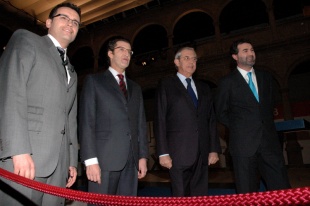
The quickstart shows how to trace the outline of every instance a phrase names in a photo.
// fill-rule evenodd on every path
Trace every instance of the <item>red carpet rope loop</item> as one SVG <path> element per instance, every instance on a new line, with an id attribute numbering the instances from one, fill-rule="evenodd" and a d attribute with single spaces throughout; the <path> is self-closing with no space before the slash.
<path id="1" fill-rule="evenodd" d="M 186 206 L 190 205 L 192 206 L 211 205 L 209 206 L 228 205 L 234 206 L 263 205 L 310 205 L 310 187 L 299 188 L 284 190 L 250 193 L 247 194 L 233 195 L 201 196 L 202 197 L 184 197 L 180 198 L 172 197 L 136 197 L 118 196 L 98 194 L 85 192 L 62 188 L 45 184 L 19 176 L 0 168 L 0 176 L 20 184 L 29 188 L 34 189 L 49 194 L 72 200 L 100 205 L 113 206 Z"/>

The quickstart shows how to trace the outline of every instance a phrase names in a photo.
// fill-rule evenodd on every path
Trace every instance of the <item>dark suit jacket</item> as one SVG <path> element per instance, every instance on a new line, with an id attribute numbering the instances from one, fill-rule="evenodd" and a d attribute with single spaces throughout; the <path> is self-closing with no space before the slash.
<path id="1" fill-rule="evenodd" d="M 195 107 L 190 96 L 181 81 L 176 75 L 162 80 L 159 84 L 156 97 L 156 107 L 154 129 L 158 155 L 169 154 L 173 161 L 173 165 L 184 166 L 191 166 L 197 159 L 199 152 L 201 153 L 203 162 L 204 164 L 208 164 L 208 156 L 210 152 L 221 152 L 220 147 L 219 140 L 216 129 L 216 119 L 213 106 L 212 95 L 208 86 L 208 85 L 197 80 L 194 80 L 198 95 L 198 108 Z"/>
<path id="2" fill-rule="evenodd" d="M 273 116 L 274 103 L 273 99 L 272 76 L 266 72 L 258 70 L 255 70 L 257 80 L 259 96 L 259 103 L 255 98 L 247 83 L 242 76 L 240 72 L 236 69 L 231 73 L 223 78 L 220 82 L 218 88 L 215 107 L 216 107 L 216 113 L 219 121 L 228 127 L 230 132 L 229 141 L 229 147 L 231 155 L 247 157 L 254 155 L 261 143 L 263 142 L 268 144 L 264 144 L 266 150 L 281 151 L 279 147 L 280 147 L 279 139 L 276 132 Z"/>
<path id="3" fill-rule="evenodd" d="M 77 117 L 77 76 L 70 64 L 68 65 L 71 79 L 68 86 L 64 67 L 56 47 L 48 36 L 41 37 L 35 34 L 25 30 L 17 30 L 12 36 L 0 60 L 0 159 L 19 154 L 31 153 L 35 164 L 37 177 L 45 177 L 51 174 L 55 169 L 58 163 L 59 157 L 61 144 L 64 137 L 68 148 L 66 157 L 71 157 L 65 160 L 72 166 L 77 166 L 78 159 L 77 126 L 76 115 Z"/>
<path id="4" fill-rule="evenodd" d="M 148 158 L 148 144 L 146 134 L 146 124 L 143 101 L 141 89 L 139 85 L 127 78 L 128 102 L 125 98 L 117 82 L 109 70 L 99 74 L 89 75 L 86 79 L 84 83 L 79 106 L 79 135 L 81 147 L 81 155 L 82 161 L 96 157 L 98 158 L 101 170 L 110 171 L 118 171 L 124 168 L 127 160 L 129 152 L 133 152 L 135 162 L 138 170 L 138 159 L 143 158 Z"/>

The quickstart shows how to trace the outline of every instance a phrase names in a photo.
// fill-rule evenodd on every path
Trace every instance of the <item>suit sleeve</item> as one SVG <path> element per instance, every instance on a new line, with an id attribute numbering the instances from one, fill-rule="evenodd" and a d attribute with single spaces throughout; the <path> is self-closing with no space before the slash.
<path id="1" fill-rule="evenodd" d="M 85 80 L 81 94 L 79 106 L 79 137 L 80 141 L 81 157 L 83 162 L 88 159 L 92 158 L 97 157 L 96 147 L 95 124 L 96 112 L 95 97 L 95 93 L 93 79 L 89 75 Z"/>
<path id="2" fill-rule="evenodd" d="M 4 52 L 0 61 L 0 140 L 0 158 L 5 158 L 20 154 L 32 153 L 28 132 L 28 126 L 27 119 L 28 121 L 27 92 L 27 82 L 33 65 L 35 61 L 35 50 L 33 42 L 28 33 L 23 30 L 17 30 L 11 38 Z"/>
<path id="3" fill-rule="evenodd" d="M 77 132 L 77 95 L 75 95 L 75 97 L 73 105 L 69 114 L 69 127 L 70 133 L 69 131 L 70 147 L 70 161 L 69 165 L 72 166 L 77 167 L 78 161 L 78 151 Z"/>
<path id="4" fill-rule="evenodd" d="M 212 152 L 222 153 L 220 143 L 218 134 L 217 129 L 217 124 L 216 117 L 214 109 L 214 103 L 215 102 L 211 101 L 209 113 L 210 118 L 209 125 L 209 132 L 210 136 L 209 143 L 210 146 L 209 151 Z"/>
<path id="5" fill-rule="evenodd" d="M 155 100 L 155 108 L 154 129 L 154 134 L 156 139 L 157 153 L 158 156 L 165 154 L 169 154 L 169 152 L 167 138 L 166 133 L 167 135 L 166 126 L 167 102 L 166 91 L 164 87 L 162 82 L 160 82 L 157 89 Z"/>
<path id="6" fill-rule="evenodd" d="M 230 87 L 228 83 L 227 79 L 222 79 L 219 84 L 217 90 L 217 92 L 215 100 L 215 110 L 218 121 L 228 127 L 229 127 L 229 103 L 230 99 L 229 91 Z"/>
<path id="7" fill-rule="evenodd" d="M 138 123 L 139 129 L 139 159 L 144 158 L 148 159 L 149 154 L 148 151 L 148 142 L 146 128 L 146 122 L 144 106 L 142 92 L 140 88 L 139 87 L 140 92 L 140 96 L 139 117 L 139 125 Z"/>

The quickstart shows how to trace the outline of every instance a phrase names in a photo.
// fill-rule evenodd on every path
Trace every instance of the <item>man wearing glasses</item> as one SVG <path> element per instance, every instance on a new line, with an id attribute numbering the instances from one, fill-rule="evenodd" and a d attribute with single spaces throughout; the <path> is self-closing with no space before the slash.
<path id="1" fill-rule="evenodd" d="M 161 166 L 168 168 L 171 180 L 172 191 L 172 195 L 177 197 L 190 196 L 204 196 L 208 195 L 208 166 L 215 163 L 219 160 L 218 155 L 220 148 L 219 140 L 216 129 L 216 119 L 213 107 L 212 94 L 208 85 L 192 77 L 196 69 L 197 56 L 195 50 L 190 47 L 185 47 L 178 50 L 175 56 L 174 62 L 177 69 L 177 75 L 163 79 L 158 86 L 156 97 L 154 128 L 157 148 L 157 152 Z"/>
<path id="2" fill-rule="evenodd" d="M 62 187 L 70 187 L 74 184 L 77 174 L 78 151 L 77 132 L 77 123 L 76 119 L 77 113 L 77 76 L 66 55 L 66 48 L 76 38 L 79 28 L 81 13 L 78 7 L 69 3 L 65 3 L 56 6 L 50 13 L 46 23 L 48 30 L 48 35 L 42 37 L 25 30 L 18 30 L 13 34 L 0 60 L 0 167 L 13 172 L 18 175 L 44 183 Z M 1 178 L 0 183 L 0 205 L 64 205 L 64 199 L 56 196 L 45 194 Z"/>
<path id="3" fill-rule="evenodd" d="M 107 53 L 110 65 L 109 69 L 100 74 L 93 74 L 86 77 L 81 95 L 79 110 L 79 134 L 81 150 L 81 157 L 86 166 L 86 172 L 88 180 L 88 190 L 91 192 L 114 195 L 137 196 L 138 179 L 142 178 L 146 175 L 147 169 L 148 145 L 146 131 L 146 124 L 141 87 L 126 76 L 125 71 L 129 64 L 133 53 L 129 41 L 122 38 L 112 39 L 108 44 L 108 49 Z"/>

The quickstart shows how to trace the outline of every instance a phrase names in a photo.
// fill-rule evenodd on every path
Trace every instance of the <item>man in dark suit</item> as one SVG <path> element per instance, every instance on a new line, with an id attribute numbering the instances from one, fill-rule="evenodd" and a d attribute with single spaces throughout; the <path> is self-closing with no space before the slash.
<path id="1" fill-rule="evenodd" d="M 179 50 L 175 56 L 174 62 L 178 71 L 177 75 L 165 79 L 160 82 L 157 91 L 156 100 L 154 128 L 157 150 L 159 157 L 160 164 L 164 167 L 168 168 L 171 180 L 172 190 L 173 196 L 203 196 L 207 195 L 208 189 L 208 165 L 214 164 L 219 160 L 218 155 L 220 148 L 219 140 L 216 130 L 216 118 L 214 112 L 211 92 L 207 84 L 192 78 L 192 76 L 196 69 L 197 55 L 193 48 L 185 47 Z"/>
<path id="2" fill-rule="evenodd" d="M 237 61 L 237 69 L 222 79 L 219 83 L 216 100 L 216 112 L 219 121 L 228 127 L 230 132 L 229 141 L 229 150 L 232 156 L 237 193 L 245 193 L 258 191 L 259 185 L 259 173 L 266 182 L 268 190 L 285 189 L 290 187 L 282 151 L 279 139 L 277 135 L 273 118 L 273 89 L 272 76 L 266 72 L 258 70 L 253 68 L 256 58 L 254 50 L 249 40 L 242 39 L 234 42 L 231 47 L 230 51 L 233 59 Z M 250 87 L 254 87 L 252 92 Z"/>
<path id="3" fill-rule="evenodd" d="M 147 169 L 148 147 L 145 116 L 142 93 L 140 86 L 125 76 L 125 70 L 129 65 L 132 53 L 130 44 L 126 39 L 120 38 L 109 41 L 107 54 L 110 61 L 110 66 L 108 70 L 103 73 L 90 75 L 86 78 L 81 95 L 79 114 L 79 133 L 81 148 L 81 156 L 86 166 L 86 172 L 89 183 L 89 191 L 106 194 L 117 195 L 136 196 L 138 180 L 146 175 Z"/>
<path id="4" fill-rule="evenodd" d="M 0 167 L 24 177 L 48 184 L 64 187 L 71 187 L 75 181 L 77 174 L 76 168 L 78 160 L 77 126 L 76 118 L 77 114 L 77 76 L 65 53 L 62 60 L 56 47 L 66 48 L 75 38 L 78 32 L 81 12 L 79 8 L 69 3 L 64 3 L 56 6 L 50 13 L 49 18 L 45 21 L 48 29 L 48 35 L 42 37 L 25 30 L 18 30 L 14 33 L 6 47 L 0 61 Z M 57 205 L 64 204 L 64 199 L 42 193 L 6 180 L 0 180 L 0 205 Z"/>

